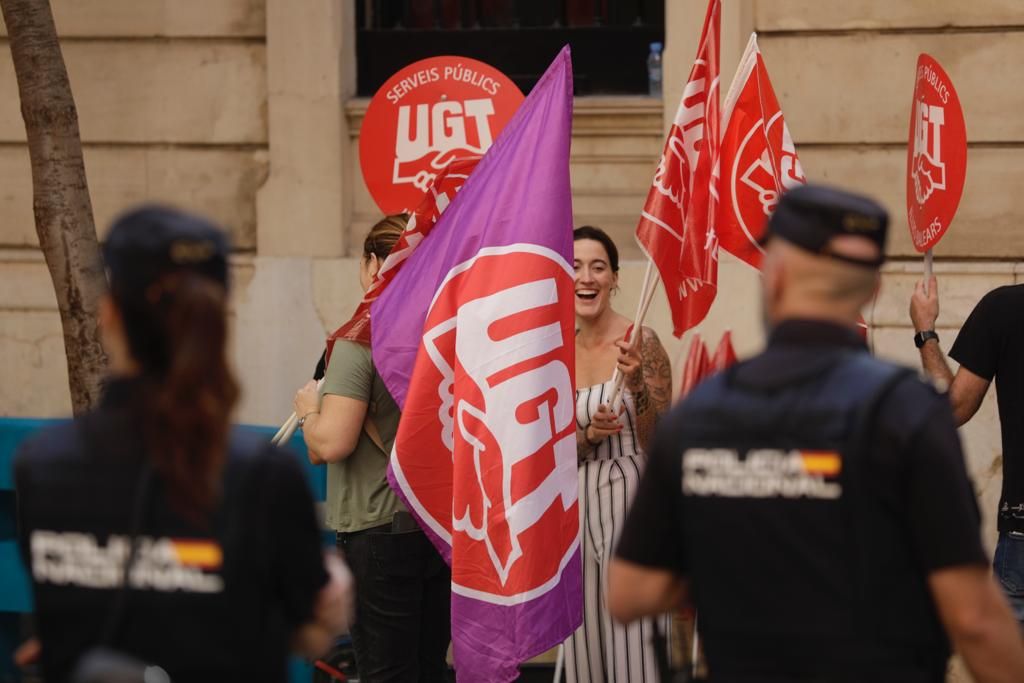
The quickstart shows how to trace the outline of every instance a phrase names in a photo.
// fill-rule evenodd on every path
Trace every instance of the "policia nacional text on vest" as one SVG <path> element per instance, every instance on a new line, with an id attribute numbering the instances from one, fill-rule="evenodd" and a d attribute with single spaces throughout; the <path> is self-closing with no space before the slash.
<path id="1" fill-rule="evenodd" d="M 900 514 L 875 498 L 871 479 L 884 464 L 874 426 L 878 412 L 896 386 L 917 376 L 911 370 L 876 360 L 864 350 L 823 346 L 813 352 L 800 348 L 801 362 L 791 363 L 771 352 L 706 381 L 689 399 L 685 413 L 687 450 L 682 455 L 682 483 L 685 508 L 684 535 L 697 597 L 718 602 L 701 611 L 701 628 L 709 660 L 734 662 L 741 671 L 778 671 L 779 663 L 809 672 L 838 672 L 826 680 L 941 681 L 950 649 L 934 611 L 923 575 L 916 568 L 899 520 Z M 885 407 L 904 411 L 908 428 L 923 421 L 925 405 Z"/>

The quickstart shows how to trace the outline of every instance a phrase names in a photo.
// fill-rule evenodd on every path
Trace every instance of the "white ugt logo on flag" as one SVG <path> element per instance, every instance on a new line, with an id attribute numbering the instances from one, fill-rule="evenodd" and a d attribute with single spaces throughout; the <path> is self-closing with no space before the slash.
<path id="1" fill-rule="evenodd" d="M 913 176 L 917 204 L 923 204 L 935 191 L 946 189 L 946 170 L 941 154 L 941 129 L 945 122 L 944 107 L 929 104 L 918 100 L 915 105 L 915 117 Z"/>
<path id="2" fill-rule="evenodd" d="M 441 376 L 436 395 L 441 399 L 436 414 L 441 426 L 441 439 L 457 467 L 464 458 L 472 459 L 474 475 L 452 504 L 452 530 L 483 544 L 501 584 L 505 585 L 516 562 L 527 553 L 519 538 L 540 521 L 553 505 L 559 504 L 563 512 L 571 509 L 578 496 L 576 449 L 572 427 L 575 409 L 570 371 L 563 358 L 550 356 L 566 345 L 560 320 L 543 320 L 545 310 L 559 303 L 558 283 L 554 277 L 545 277 L 467 300 L 458 306 L 455 315 L 424 331 L 424 347 Z M 524 493 L 513 472 L 526 460 L 537 459 L 533 470 L 544 475 L 537 477 L 532 489 Z M 478 392 L 458 391 L 456 363 L 461 369 L 463 382 L 474 384 Z M 454 357 L 450 357 L 446 340 L 456 329 Z"/>

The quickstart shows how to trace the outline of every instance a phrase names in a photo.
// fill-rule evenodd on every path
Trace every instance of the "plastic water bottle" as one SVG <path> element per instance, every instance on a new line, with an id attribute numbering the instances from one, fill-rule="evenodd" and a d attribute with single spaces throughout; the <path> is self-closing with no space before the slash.
<path id="1" fill-rule="evenodd" d="M 662 95 L 662 56 L 663 44 L 660 42 L 654 42 L 650 44 L 650 52 L 647 60 L 647 64 L 649 91 L 649 96 L 660 98 Z"/>

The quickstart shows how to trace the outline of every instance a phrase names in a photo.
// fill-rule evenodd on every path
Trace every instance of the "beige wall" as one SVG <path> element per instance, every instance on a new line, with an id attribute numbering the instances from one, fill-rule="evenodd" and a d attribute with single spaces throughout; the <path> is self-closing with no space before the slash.
<path id="1" fill-rule="evenodd" d="M 88 176 L 97 222 L 102 234 L 115 214 L 133 204 L 147 200 L 171 202 L 208 214 L 229 228 L 239 249 L 250 251 L 256 247 L 256 215 L 254 195 L 267 176 L 267 95 L 264 0 L 131 0 L 95 0 L 86 4 L 72 0 L 54 0 L 52 5 L 78 108 Z M 33 223 L 30 173 L 15 79 L 6 39 L 0 38 L 0 377 L 0 415 L 60 415 L 70 410 L 63 345 L 52 287 L 38 251 Z"/>
<path id="2" fill-rule="evenodd" d="M 207 214 L 229 227 L 237 244 L 233 355 L 245 380 L 244 421 L 273 423 L 288 411 L 291 389 L 307 374 L 326 331 L 342 321 L 357 299 L 354 253 L 377 211 L 363 185 L 355 151 L 366 100 L 355 99 L 353 4 L 332 0 L 131 0 L 52 0 L 79 109 L 90 185 L 101 233 L 119 210 L 145 199 L 169 201 Z M 936 252 L 943 298 L 942 339 L 947 346 L 973 303 L 992 285 L 1017 281 L 1024 241 L 1016 227 L 1024 212 L 1015 200 L 1017 156 L 1024 134 L 1019 112 L 1024 96 L 1013 86 L 1011 66 L 1024 57 L 1024 33 L 1016 28 L 1018 0 L 935 0 L 925 3 L 854 0 L 828 4 L 809 0 L 738 0 L 725 3 L 722 32 L 722 89 L 726 90 L 748 35 L 754 28 L 809 178 L 860 188 L 884 201 L 897 216 L 882 297 L 868 315 L 879 354 L 915 362 L 904 310 L 918 264 L 902 223 L 904 163 L 913 67 L 918 51 L 930 51 L 946 66 L 964 101 L 971 145 L 968 179 L 958 221 Z M 706 0 L 667 1 L 665 107 L 648 98 L 608 97 L 577 99 L 571 165 L 576 220 L 605 226 L 616 236 L 626 260 L 619 309 L 632 312 L 643 271 L 631 233 L 695 49 Z M 35 244 L 27 154 L 13 73 L 5 40 L 0 59 L 0 285 L 0 415 L 58 415 L 69 408 L 60 331 L 49 281 Z M 723 254 L 719 301 L 698 331 L 713 343 L 730 327 L 740 352 L 753 352 L 761 343 L 756 272 Z M 988 513 L 998 484 L 998 432 L 992 399 L 963 433 Z M 664 296 L 659 294 L 651 319 L 678 364 L 689 340 L 671 340 Z"/>
<path id="3" fill-rule="evenodd" d="M 970 148 L 967 181 L 956 223 L 935 251 L 942 304 L 939 331 L 946 350 L 975 302 L 992 287 L 1019 282 L 1024 268 L 1024 241 L 1018 228 L 1024 212 L 1015 195 L 1020 180 L 1018 151 L 1024 136 L 1020 117 L 1008 114 L 1021 109 L 1019 88 L 1007 87 L 1024 48 L 1024 34 L 1018 29 L 1020 4 L 1013 0 L 989 0 L 967 3 L 951 0 L 914 3 L 862 0 L 822 3 L 809 0 L 741 0 L 729 3 L 723 17 L 723 89 L 727 89 L 732 71 L 749 31 L 758 30 L 760 46 L 808 178 L 854 188 L 875 196 L 891 210 L 894 220 L 882 291 L 876 305 L 864 313 L 872 327 L 872 341 L 879 355 L 918 365 L 906 311 L 913 285 L 921 272 L 921 262 L 911 247 L 905 221 L 905 165 L 914 69 L 918 53 L 925 50 L 939 59 L 957 86 L 964 104 Z M 716 306 L 697 332 L 715 340 L 727 326 L 737 330 L 738 347 L 748 352 L 759 344 L 756 273 L 725 255 Z M 985 539 L 991 548 L 995 540 L 995 512 L 1001 478 L 1001 450 L 994 392 L 990 392 L 978 415 L 961 431 L 985 520 Z M 669 3 L 668 67 L 678 71 L 665 74 L 681 91 L 706 5 L 703 0 Z M 672 43 L 681 34 L 682 55 Z"/>
<path id="4" fill-rule="evenodd" d="M 1019 282 L 1024 246 L 1019 227 L 1024 211 L 1015 199 L 1021 174 L 1016 172 L 1024 130 L 1019 116 L 1009 114 L 1021 109 L 1019 88 L 1003 86 L 1013 80 L 1012 67 L 1024 54 L 1024 32 L 1006 27 L 1019 25 L 1020 4 L 1011 0 L 985 0 L 969 3 L 947 0 L 924 3 L 890 3 L 877 0 L 846 1 L 838 11 L 822 12 L 819 3 L 757 2 L 756 18 L 762 46 L 798 147 L 806 141 L 809 151 L 803 155 L 808 176 L 863 189 L 884 201 L 895 217 L 889 253 L 906 259 L 889 267 L 884 289 L 872 316 L 879 353 L 910 362 L 917 362 L 905 310 L 921 264 L 911 246 L 905 220 L 905 169 L 911 98 L 917 54 L 928 51 L 940 61 L 958 88 L 967 122 L 969 149 L 967 182 L 957 220 L 935 251 L 943 305 L 939 325 L 946 350 L 966 316 L 983 293 L 999 285 Z M 1001 479 L 1001 448 L 994 396 L 989 396 L 978 416 L 961 431 L 985 517 L 986 542 L 995 542 L 995 511 Z"/>
<path id="5" fill-rule="evenodd" d="M 241 420 L 274 423 L 290 411 L 290 396 L 316 360 L 325 332 L 345 318 L 358 299 L 354 253 L 377 212 L 362 182 L 355 151 L 366 100 L 355 99 L 354 3 L 323 0 L 52 0 L 79 111 L 92 196 L 101 233 L 116 213 L 139 201 L 160 199 L 207 214 L 229 227 L 239 251 L 234 264 L 233 356 L 245 383 Z M 914 257 L 903 222 L 905 149 L 914 63 L 919 52 L 928 51 L 941 61 L 957 85 L 964 103 L 971 147 L 967 183 L 958 220 L 936 252 L 942 302 L 940 333 L 947 349 L 965 316 L 985 290 L 1020 280 L 1024 267 L 1023 210 L 1015 195 L 1024 129 L 1024 96 L 1014 70 L 1024 56 L 1019 0 L 896 2 L 888 0 L 729 0 L 724 3 L 722 34 L 722 90 L 726 91 L 749 32 L 756 29 L 768 68 L 809 178 L 860 188 L 885 202 L 896 217 L 883 291 L 867 315 L 879 354 L 916 364 L 904 310 L 921 262 Z M 618 310 L 632 313 L 644 271 L 631 233 L 695 50 L 706 0 L 666 1 L 665 108 L 650 98 L 599 97 L 576 100 L 571 172 L 576 220 L 605 226 L 616 236 L 625 257 Z M 0 32 L 0 377 L 0 415 L 55 416 L 69 411 L 65 361 L 55 302 L 33 229 L 29 169 L 12 65 Z M 718 302 L 697 331 L 714 344 L 725 329 L 732 329 L 740 353 L 752 353 L 762 344 L 756 272 L 723 253 Z M 986 541 L 994 541 L 993 509 L 998 496 L 1000 449 L 994 397 L 989 396 L 979 415 L 962 432 L 986 519 Z M 650 316 L 678 370 L 690 338 L 672 340 L 664 295 L 659 293 Z"/>
<path id="6" fill-rule="evenodd" d="M 650 184 L 662 146 L 662 105 L 657 99 L 638 97 L 595 96 L 575 99 L 570 171 L 573 191 L 574 218 L 576 225 L 592 224 L 601 226 L 612 234 L 626 259 L 642 257 L 633 237 L 639 210 Z M 379 212 L 365 186 L 358 165 L 358 134 L 369 100 L 360 98 L 350 100 L 345 107 L 348 124 L 349 142 L 348 155 L 352 159 L 354 189 L 352 235 L 362 236 L 379 217 Z"/>
<path id="7" fill-rule="evenodd" d="M 754 29 L 808 179 L 842 185 L 868 193 L 883 202 L 894 216 L 881 296 L 864 316 L 871 323 L 871 341 L 878 354 L 916 367 L 919 362 L 907 316 L 909 297 L 923 268 L 910 243 L 905 218 L 905 164 L 915 63 L 920 52 L 928 52 L 940 61 L 956 85 L 965 109 L 969 144 L 968 176 L 957 220 L 935 252 L 942 311 L 938 330 L 947 351 L 968 313 L 983 294 L 996 286 L 1023 282 L 1024 240 L 1019 229 L 1024 210 L 1016 196 L 1020 182 L 1019 157 L 1024 128 L 1019 112 L 1024 101 L 1013 74 L 1024 53 L 1019 0 L 895 2 L 888 0 L 734 0 L 723 3 L 722 48 L 723 92 L 727 89 L 746 39 Z M 960 431 L 983 516 L 984 540 L 991 550 L 996 540 L 995 515 L 1001 483 L 1001 443 L 994 391 L 990 391 L 976 417 Z M 735 331 L 739 351 L 750 352 L 760 344 L 756 272 L 724 254 L 717 303 L 696 333 L 714 340 L 729 326 Z M 704 0 L 668 2 L 666 85 L 677 99 L 690 66 L 706 4 Z M 955 664 L 949 681 L 971 680 L 959 664 Z M 673 116 L 666 98 L 666 123 Z M 662 317 L 658 329 L 667 329 L 667 318 Z"/>
<path id="8" fill-rule="evenodd" d="M 236 244 L 243 249 L 255 248 L 256 219 L 252 196 L 267 174 L 267 95 L 263 0 L 219 0 L 215 10 L 200 0 L 184 2 L 138 0 L 134 2 L 53 0 L 54 13 L 80 117 L 88 176 L 98 225 L 105 228 L 114 214 L 128 205 L 147 199 L 177 202 L 205 212 L 231 228 Z M 7 43 L 4 38 L 0 60 L 0 247 L 16 248 L 37 245 L 31 211 L 31 186 L 18 94 Z"/>
<path id="9" fill-rule="evenodd" d="M 90 186 L 101 236 L 116 213 L 144 199 L 166 201 L 209 215 L 230 228 L 237 248 L 233 302 L 234 359 L 244 380 L 241 420 L 270 424 L 289 413 L 292 391 L 310 372 L 327 331 L 337 326 L 358 302 L 356 260 L 362 236 L 379 215 L 364 186 L 358 164 L 358 134 L 367 101 L 355 98 L 354 4 L 332 0 L 233 0 L 174 2 L 170 0 L 106 0 L 90 4 L 88 12 L 77 0 L 53 0 L 56 21 L 79 110 Z M 13 70 L 7 50 L 0 50 L 0 257 L 0 369 L 8 380 L 0 385 L 0 415 L 61 415 L 70 408 L 59 324 L 48 276 L 38 251 L 31 210 L 31 182 Z M 627 258 L 639 254 L 630 236 L 660 150 L 662 110 L 657 99 L 602 97 L 577 99 L 571 174 L 577 222 L 601 224 L 618 237 Z"/>

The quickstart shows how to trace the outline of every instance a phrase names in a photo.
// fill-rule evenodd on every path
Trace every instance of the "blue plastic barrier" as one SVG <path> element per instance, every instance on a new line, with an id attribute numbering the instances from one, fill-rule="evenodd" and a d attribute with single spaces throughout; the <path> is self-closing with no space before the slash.
<path id="1" fill-rule="evenodd" d="M 13 475 L 13 459 L 19 445 L 36 430 L 61 422 L 57 420 L 22 418 L 0 418 L 0 672 L 10 667 L 12 644 L 17 642 L 17 614 L 30 612 L 32 608 L 31 586 L 20 557 L 16 541 L 16 518 Z M 326 496 L 326 468 L 310 466 L 302 436 L 297 433 L 287 445 L 303 465 L 315 500 L 322 503 Z M 297 658 L 290 663 L 289 676 L 292 683 L 312 680 L 312 666 Z M 275 432 L 275 428 L 242 424 L 239 429 L 264 435 L 269 440 Z"/>

